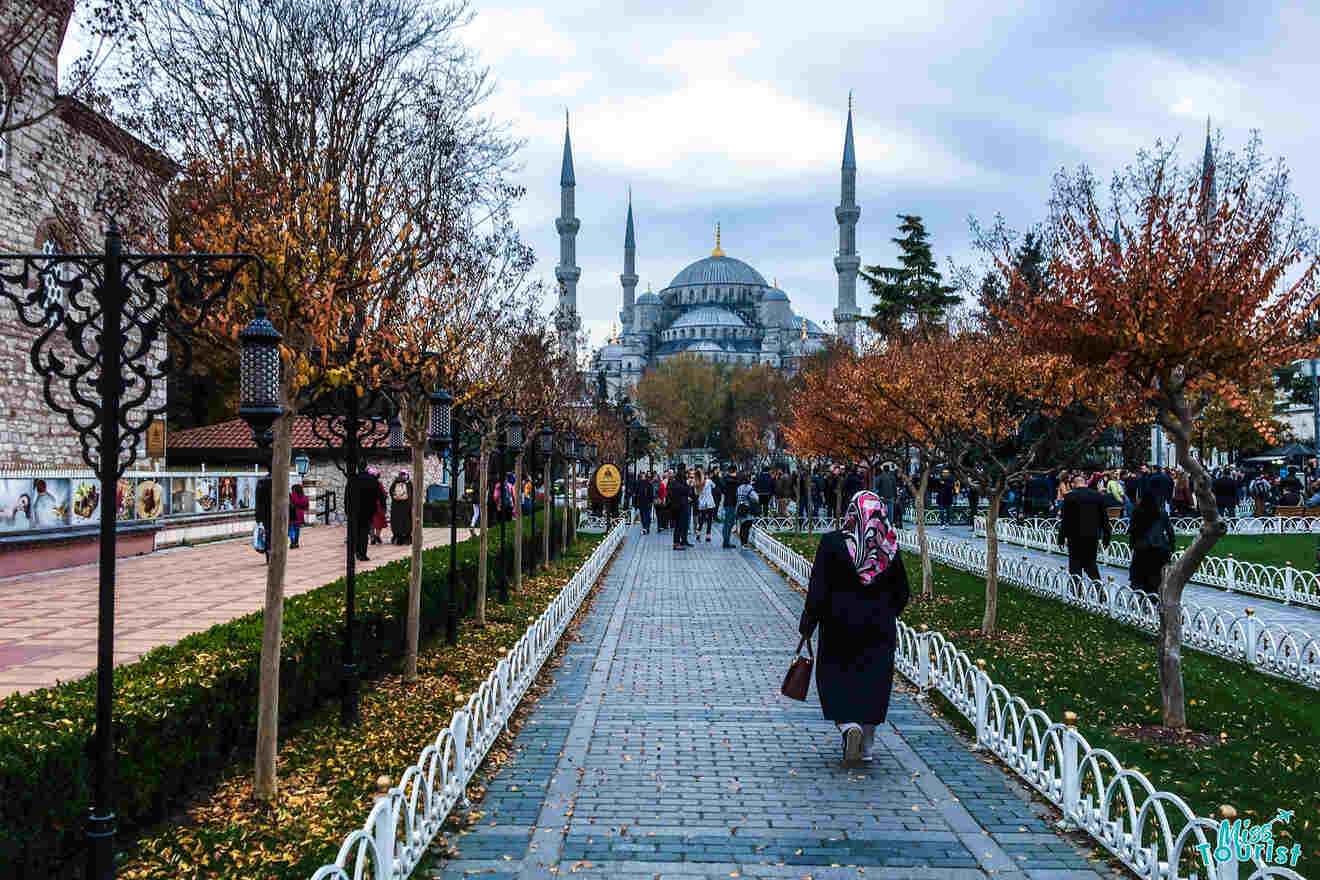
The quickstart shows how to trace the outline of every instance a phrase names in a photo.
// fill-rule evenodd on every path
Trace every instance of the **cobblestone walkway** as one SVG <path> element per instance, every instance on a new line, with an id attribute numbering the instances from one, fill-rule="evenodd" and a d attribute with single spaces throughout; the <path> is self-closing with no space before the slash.
<path id="1" fill-rule="evenodd" d="M 1110 876 L 1107 868 L 1088 863 L 1008 782 L 1003 768 L 983 762 L 907 693 L 895 692 L 888 724 L 877 735 L 875 765 L 863 770 L 842 768 L 838 731 L 821 717 L 814 689 L 805 705 L 780 697 L 777 689 L 794 647 L 801 598 L 751 551 L 719 550 L 718 542 L 675 554 L 668 535 L 641 537 L 635 527 L 615 562 L 592 611 L 517 738 L 512 759 L 493 779 L 479 808 L 484 815 L 468 833 L 447 835 L 459 857 L 431 862 L 419 874 L 438 880 L 468 876 L 655 878 L 1009 878 L 1040 880 Z"/>
<path id="2" fill-rule="evenodd" d="M 1302 605 L 1288 605 L 1268 597 L 1237 592 L 1231 593 L 1221 589 L 1201 584 L 1190 583 L 1185 586 L 1184 596 L 1187 601 L 1242 615 L 1249 606 L 1258 616 L 1272 624 L 1276 623 L 1299 629 L 1315 634 L 1320 632 L 1320 610 Z M 1056 567 L 1068 565 L 1066 552 L 1051 553 L 1001 541 L 1000 552 L 1012 558 L 1030 557 L 1035 562 Z M 986 538 L 974 536 L 969 526 L 933 527 L 929 527 L 929 534 L 983 546 Z M 1126 586 L 1130 581 L 1128 569 L 1118 566 L 1098 564 L 1102 580 L 1112 576 L 1117 585 Z"/>

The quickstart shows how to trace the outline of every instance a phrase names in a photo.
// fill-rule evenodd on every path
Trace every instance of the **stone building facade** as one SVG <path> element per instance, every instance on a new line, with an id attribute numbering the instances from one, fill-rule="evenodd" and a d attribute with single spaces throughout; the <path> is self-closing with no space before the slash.
<path id="1" fill-rule="evenodd" d="M 79 100 L 57 93 L 58 57 L 73 10 L 72 0 L 8 0 L 0 5 L 0 116 L 10 121 L 0 123 L 0 253 L 69 253 L 100 249 L 103 238 L 102 197 L 108 184 L 135 186 L 147 181 L 163 187 L 170 166 L 167 160 Z M 84 466 L 80 441 L 65 416 L 52 411 L 45 402 L 42 377 L 33 368 L 30 352 L 42 329 L 24 325 L 12 304 L 0 297 L 0 403 L 0 471 Z M 63 297 L 61 288 L 44 273 L 27 283 L 43 297 Z M 126 164 L 142 173 L 108 181 L 111 175 L 88 174 L 88 168 Z M 152 406 L 164 406 L 164 383 L 149 399 Z M 57 384 L 52 390 L 58 401 L 69 402 L 68 390 Z M 139 464 L 145 465 L 145 443 L 139 449 Z M 157 353 L 164 356 L 163 341 Z"/>

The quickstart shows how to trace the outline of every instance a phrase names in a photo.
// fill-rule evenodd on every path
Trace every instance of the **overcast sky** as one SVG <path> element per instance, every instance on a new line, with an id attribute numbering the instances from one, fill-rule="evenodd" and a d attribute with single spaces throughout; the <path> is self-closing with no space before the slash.
<path id="1" fill-rule="evenodd" d="M 750 3 L 671 0 L 662 3 L 509 5 L 474 0 L 475 20 L 462 37 L 490 68 L 499 88 L 487 109 L 526 141 L 518 181 L 528 191 L 515 219 L 538 256 L 537 273 L 553 292 L 564 110 L 571 110 L 578 218 L 579 310 L 595 345 L 618 318 L 627 186 L 633 187 L 639 291 L 662 288 L 686 265 L 711 253 L 715 223 L 723 225 L 723 248 L 787 290 L 796 311 L 825 324 L 836 302 L 835 219 L 847 93 L 854 90 L 859 220 L 856 245 L 864 264 L 892 264 L 898 212 L 922 215 L 940 262 L 972 263 L 967 216 L 988 221 L 999 211 L 1019 230 L 1042 219 L 1053 171 L 1086 162 L 1104 178 L 1157 138 L 1182 138 L 1182 154 L 1190 161 L 1202 150 L 1207 115 L 1228 148 L 1242 147 L 1251 129 L 1260 129 L 1267 154 L 1286 157 L 1309 220 L 1320 221 L 1320 161 L 1314 159 L 1320 20 L 1301 3 L 1055 0 L 1047 2 Z M 859 280 L 859 306 L 869 311 L 871 298 Z"/>

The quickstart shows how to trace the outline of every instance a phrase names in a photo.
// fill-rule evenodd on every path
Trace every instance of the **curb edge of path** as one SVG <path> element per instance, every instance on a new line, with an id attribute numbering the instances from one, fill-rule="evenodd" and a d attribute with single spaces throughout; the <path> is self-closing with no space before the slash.
<path id="1" fill-rule="evenodd" d="M 620 573 L 623 583 L 609 615 L 609 620 L 586 687 L 545 794 L 543 804 L 517 876 L 529 880 L 554 880 L 560 859 L 567 829 L 580 787 L 577 770 L 584 766 L 585 753 L 591 741 L 622 630 L 626 609 L 630 602 L 641 558 L 641 543 L 633 533 L 635 527 L 630 527 L 624 540 L 627 556 L 620 560 L 624 564 Z"/>

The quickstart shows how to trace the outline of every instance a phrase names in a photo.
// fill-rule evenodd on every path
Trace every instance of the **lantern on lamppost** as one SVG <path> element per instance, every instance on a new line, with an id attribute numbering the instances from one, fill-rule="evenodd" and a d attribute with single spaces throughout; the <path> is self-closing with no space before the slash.
<path id="1" fill-rule="evenodd" d="M 241 345 L 240 394 L 239 415 L 252 428 L 254 440 L 260 449 L 269 449 L 273 441 L 272 425 L 281 413 L 279 397 L 280 387 L 280 360 L 279 345 L 283 337 L 269 321 L 265 306 L 258 305 L 254 317 L 238 336 Z"/>

